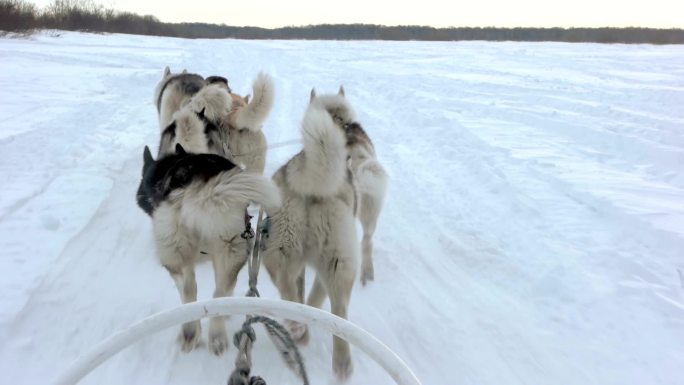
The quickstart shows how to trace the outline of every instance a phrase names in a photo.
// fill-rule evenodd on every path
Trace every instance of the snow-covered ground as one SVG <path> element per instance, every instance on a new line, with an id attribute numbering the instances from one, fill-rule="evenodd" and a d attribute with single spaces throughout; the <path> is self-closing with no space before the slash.
<path id="1" fill-rule="evenodd" d="M 517 43 L 335 42 L 200 40 L 53 32 L 26 39 L 0 38 L 0 382 L 8 384 L 45 384 L 98 341 L 140 319 L 180 304 L 175 285 L 154 257 L 150 219 L 134 204 L 144 145 L 158 146 L 158 128 L 152 93 L 165 65 L 209 75 L 224 74 L 237 92 L 248 93 L 255 74 L 264 69 L 276 79 L 277 103 L 264 129 L 271 145 L 298 138 L 298 126 L 312 86 L 320 92 L 334 92 L 343 83 L 393 180 L 375 240 L 376 281 L 354 289 L 349 319 L 378 337 L 408 363 L 424 384 L 640 384 L 680 384 L 684 383 L 684 95 L 684 46 Z M 204 348 L 183 355 L 176 344 L 177 327 L 148 337 L 114 357 L 86 378 L 88 384 L 223 384 L 232 368 L 236 348 L 217 359 Z M 314 384 L 336 383 L 330 366 L 331 340 L 324 331 L 316 330 L 303 352 Z M 266 337 L 255 343 L 255 371 L 273 384 L 298 384 L 281 362 Z M 392 379 L 359 351 L 353 349 L 355 372 L 348 384 L 385 384 Z M 268 154 L 268 175 L 300 148 L 292 145 L 273 148 Z M 198 267 L 199 298 L 210 298 L 214 283 L 209 264 Z M 278 294 L 263 271 L 259 285 L 264 296 L 276 299 Z M 246 292 L 246 269 L 235 293 Z M 242 316 L 229 321 L 231 334 L 240 324 Z"/>

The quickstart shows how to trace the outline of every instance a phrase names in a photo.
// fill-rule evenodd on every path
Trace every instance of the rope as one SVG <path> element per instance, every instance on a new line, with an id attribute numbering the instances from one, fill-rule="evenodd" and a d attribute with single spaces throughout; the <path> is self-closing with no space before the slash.
<path id="1" fill-rule="evenodd" d="M 249 385 L 256 381 L 257 378 L 264 382 L 261 378 L 256 376 L 250 377 L 250 373 L 252 364 L 251 355 L 251 350 L 253 343 L 256 339 L 255 333 L 252 327 L 246 321 L 243 325 L 241 330 L 234 334 L 234 344 L 239 350 L 235 363 L 235 368 L 228 380 L 228 385 Z"/>
<path id="2" fill-rule="evenodd" d="M 305 385 L 309 385 L 308 376 L 299 350 L 286 329 L 276 321 L 268 317 L 247 315 L 246 319 L 239 331 L 235 333 L 233 343 L 238 349 L 234 370 L 229 377 L 228 385 L 266 385 L 265 381 L 259 376 L 250 376 L 252 364 L 251 351 L 256 335 L 251 325 L 258 322 L 263 324 L 270 338 L 280 353 L 289 368 L 299 375 Z M 247 244 L 247 257 L 249 276 L 249 287 L 246 297 L 260 297 L 257 287 L 257 281 L 260 264 L 261 241 L 263 236 L 268 237 L 270 221 L 267 217 L 262 224 L 263 209 L 259 210 L 256 235 L 252 229 L 250 222 L 246 220 L 246 228 L 242 235 Z"/>
<path id="3" fill-rule="evenodd" d="M 234 336 L 234 344 L 239 350 L 235 364 L 235 369 L 231 374 L 228 381 L 228 385 L 248 385 L 260 378 L 261 382 L 264 380 L 257 376 L 250 377 L 252 363 L 251 356 L 251 349 L 253 344 L 256 339 L 256 335 L 251 325 L 255 323 L 262 323 L 287 364 L 293 371 L 299 375 L 302 380 L 304 385 L 309 385 L 308 377 L 303 362 L 301 355 L 295 343 L 286 329 L 276 321 L 270 318 L 262 316 L 248 316 L 247 320 L 243 323 L 242 327 Z"/>

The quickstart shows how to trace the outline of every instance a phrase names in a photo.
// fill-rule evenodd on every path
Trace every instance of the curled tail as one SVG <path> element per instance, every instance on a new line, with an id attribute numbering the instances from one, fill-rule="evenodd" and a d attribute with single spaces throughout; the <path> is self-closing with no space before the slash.
<path id="1" fill-rule="evenodd" d="M 263 123 L 268 116 L 272 108 L 274 101 L 274 84 L 272 78 L 267 74 L 263 73 L 259 73 L 253 84 L 253 96 L 250 102 L 245 106 L 236 111 L 233 123 L 236 129 L 246 129 L 252 131 L 256 131 L 260 130 Z"/>
<path id="2" fill-rule="evenodd" d="M 293 189 L 297 192 L 304 195 L 327 196 L 335 194 L 347 178 L 347 160 L 348 154 L 344 134 L 340 128 L 336 126 L 327 111 L 314 105 L 310 105 L 304 116 L 301 129 L 304 147 L 303 151 L 295 157 L 287 169 L 287 176 Z"/>
<path id="3" fill-rule="evenodd" d="M 159 156 L 161 157 L 175 152 L 176 144 L 180 144 L 186 151 L 197 154 L 209 152 L 205 131 L 205 126 L 201 119 L 189 108 L 184 108 L 174 113 L 172 123 L 162 132 L 159 150 Z"/>
<path id="4" fill-rule="evenodd" d="M 206 86 L 199 91 L 192 99 L 190 102 L 190 109 L 196 113 L 200 113 L 212 123 L 217 124 L 230 113 L 231 105 L 231 97 L 225 86 L 220 83 L 215 83 Z"/>
<path id="5" fill-rule="evenodd" d="M 368 159 L 359 164 L 355 174 L 357 181 L 357 187 L 360 193 L 373 196 L 381 202 L 383 201 L 386 194 L 387 186 L 389 181 L 389 177 L 380 163 L 374 158 L 368 158 Z"/>
<path id="6" fill-rule="evenodd" d="M 219 176 L 220 180 L 212 191 L 215 197 L 226 204 L 241 204 L 245 205 L 251 203 L 261 205 L 268 212 L 277 209 L 281 203 L 281 199 L 279 190 L 271 180 L 259 174 L 250 172 L 240 172 L 232 175 L 228 172 Z"/>

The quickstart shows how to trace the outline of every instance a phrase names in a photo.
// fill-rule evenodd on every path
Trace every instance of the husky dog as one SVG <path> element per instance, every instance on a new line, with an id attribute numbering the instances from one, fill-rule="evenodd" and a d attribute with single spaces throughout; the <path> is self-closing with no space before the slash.
<path id="1" fill-rule="evenodd" d="M 154 96 L 154 100 L 159 116 L 159 121 L 160 129 L 163 130 L 172 122 L 172 115 L 188 102 L 190 98 L 202 89 L 206 83 L 202 76 L 195 74 L 191 74 L 184 70 L 179 74 L 172 74 L 168 66 L 164 70 L 162 78 L 155 89 Z"/>
<path id="2" fill-rule="evenodd" d="M 154 160 L 147 146 L 144 150 L 142 176 L 137 195 L 137 200 L 139 207 L 152 217 L 157 256 L 161 264 L 168 270 L 176 285 L 183 303 L 197 301 L 197 293 L 194 266 L 205 258 L 212 261 L 215 277 L 214 297 L 232 296 L 238 273 L 245 263 L 245 241 L 240 236 L 245 227 L 245 209 L 249 203 L 261 204 L 268 210 L 272 210 L 279 205 L 280 199 L 278 190 L 272 182 L 260 175 L 243 171 L 228 159 L 212 154 L 198 154 L 188 153 L 177 143 L 176 152 Z M 211 320 L 209 332 L 209 345 L 214 354 L 219 355 L 228 347 L 225 325 L 225 317 L 216 317 Z M 200 340 L 200 321 L 193 321 L 183 325 L 179 339 L 185 352 L 192 350 Z"/>
<path id="3" fill-rule="evenodd" d="M 346 137 L 346 145 L 350 158 L 350 167 L 355 179 L 360 202 L 357 214 L 363 229 L 361 282 L 365 285 L 369 281 L 374 279 L 374 271 L 372 254 L 373 246 L 372 238 L 375 231 L 378 219 L 385 197 L 389 178 L 382 165 L 378 162 L 373 144 L 370 138 L 356 119 L 355 113 L 345 96 L 345 89 L 341 86 L 337 94 L 317 95 L 312 88 L 310 99 L 310 104 L 325 109 L 339 128 L 344 130 Z"/>
<path id="4" fill-rule="evenodd" d="M 161 155 L 173 152 L 176 142 L 186 146 L 192 142 L 199 152 L 213 153 L 227 157 L 250 172 L 263 173 L 267 146 L 266 139 L 261 128 L 272 108 L 274 99 L 273 80 L 267 75 L 261 72 L 254 81 L 253 86 L 254 97 L 250 100 L 249 96 L 243 97 L 230 91 L 226 81 L 214 80 L 192 97 L 186 105 L 174 114 L 171 123 L 162 131 L 159 153 Z M 199 142 L 207 144 L 202 147 Z"/>
<path id="5" fill-rule="evenodd" d="M 306 264 L 316 270 L 316 279 L 307 302 L 311 306 L 320 307 L 329 294 L 332 313 L 346 319 L 348 308 L 357 268 L 358 250 L 354 216 L 356 200 L 352 176 L 347 167 L 348 152 L 344 132 L 336 126 L 329 114 L 317 104 L 311 103 L 305 113 L 301 127 L 304 148 L 274 174 L 273 179 L 280 189 L 283 202 L 281 209 L 271 214 L 271 225 L 269 238 L 263 256 L 264 265 L 284 300 L 302 302 L 297 286 Z M 349 344 L 342 339 L 333 337 L 333 370 L 339 378 L 346 378 L 353 372 Z M 304 343 L 308 337 L 307 326 L 293 321 L 287 321 L 295 339 Z"/>

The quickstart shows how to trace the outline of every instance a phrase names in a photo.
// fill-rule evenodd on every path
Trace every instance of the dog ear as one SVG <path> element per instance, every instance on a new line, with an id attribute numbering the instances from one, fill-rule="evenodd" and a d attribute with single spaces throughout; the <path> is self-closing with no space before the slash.
<path id="1" fill-rule="evenodd" d="M 247 95 L 243 98 L 246 104 L 249 104 L 250 95 L 249 94 Z"/>
<path id="2" fill-rule="evenodd" d="M 312 88 L 310 95 L 310 102 L 316 97 L 316 93 L 314 88 Z"/>
<path id="3" fill-rule="evenodd" d="M 166 66 L 163 73 L 163 78 L 164 78 L 170 75 L 171 72 L 169 66 Z"/>
<path id="4" fill-rule="evenodd" d="M 178 144 L 177 142 L 176 147 L 176 153 L 180 155 L 184 155 L 187 154 L 187 153 L 179 142 Z"/>
<path id="5" fill-rule="evenodd" d="M 340 96 L 345 97 L 345 91 L 343 86 L 341 85 L 338 92 L 338 95 L 342 95 Z"/>
<path id="6" fill-rule="evenodd" d="M 143 175 L 151 165 L 154 164 L 154 160 L 151 154 L 150 150 L 148 146 L 145 146 L 143 154 L 143 158 L 144 162 L 143 167 Z"/>

